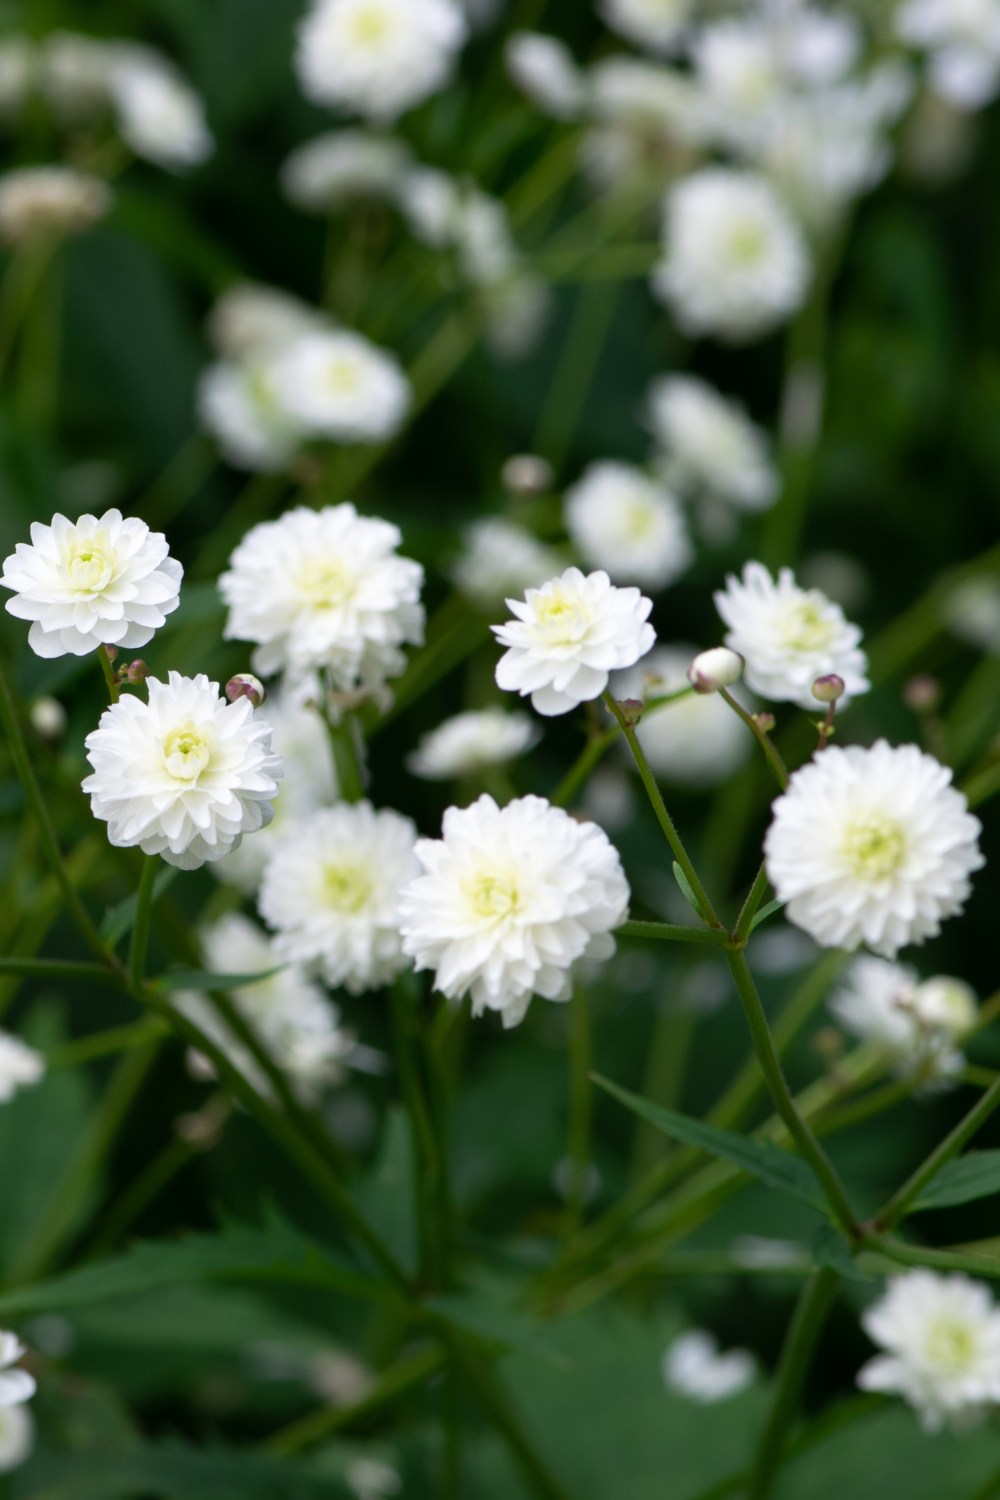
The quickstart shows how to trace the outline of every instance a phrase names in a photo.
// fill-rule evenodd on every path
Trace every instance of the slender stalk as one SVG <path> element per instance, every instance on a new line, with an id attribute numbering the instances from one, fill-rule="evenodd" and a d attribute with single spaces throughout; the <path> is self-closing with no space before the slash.
<path id="1" fill-rule="evenodd" d="M 573 802 L 588 780 L 593 771 L 618 737 L 619 730 L 615 727 L 590 738 L 569 770 L 559 783 L 551 798 L 553 805 L 563 807 Z"/>
<path id="2" fill-rule="evenodd" d="M 411 996 L 402 980 L 393 987 L 391 998 L 393 1032 L 401 1092 L 410 1120 L 413 1144 L 415 1209 L 420 1232 L 422 1281 L 439 1285 L 443 1277 L 442 1250 L 440 1234 L 443 1227 L 435 1222 L 434 1190 L 440 1181 L 442 1166 L 438 1157 L 438 1143 L 419 1071 L 417 1030 L 410 1009 Z"/>
<path id="3" fill-rule="evenodd" d="M 569 1095 L 567 1157 L 567 1182 L 562 1230 L 564 1238 L 569 1239 L 577 1232 L 583 1220 L 587 1196 L 592 1111 L 590 1074 L 591 1068 L 590 1020 L 587 994 L 581 986 L 575 985 L 569 1004 Z"/>
<path id="4" fill-rule="evenodd" d="M 878 1229 L 890 1229 L 897 1224 L 924 1189 L 963 1148 L 1000 1106 L 1000 1077 L 987 1090 L 973 1107 L 877 1213 L 872 1222 Z"/>
<path id="5" fill-rule="evenodd" d="M 96 654 L 108 692 L 110 703 L 114 704 L 119 701 L 121 689 L 111 658 L 106 647 L 102 645 L 97 648 Z"/>
<path id="6" fill-rule="evenodd" d="M 879 1252 L 896 1263 L 942 1270 L 963 1272 L 971 1275 L 995 1279 L 1000 1277 L 1000 1260 L 971 1251 L 955 1250 L 941 1250 L 929 1247 L 913 1245 L 892 1236 L 872 1233 L 864 1236 L 863 1243 L 866 1248 Z"/>
<path id="7" fill-rule="evenodd" d="M 745 724 L 758 742 L 773 774 L 782 790 L 786 789 L 789 781 L 789 774 L 780 754 L 755 715 L 750 714 L 727 689 L 721 688 L 718 694 Z"/>
<path id="8" fill-rule="evenodd" d="M 616 936 L 639 938 L 649 940 L 670 941 L 720 947 L 729 942 L 729 935 L 721 928 L 698 928 L 681 924 L 673 924 L 641 920 L 629 920 L 616 930 Z"/>
<path id="9" fill-rule="evenodd" d="M 325 1406 L 272 1435 L 264 1444 L 271 1452 L 285 1456 L 298 1453 L 317 1444 L 335 1432 L 354 1427 L 377 1415 L 439 1372 L 446 1361 L 446 1354 L 436 1345 L 429 1346 L 404 1358 L 381 1375 L 366 1395 L 351 1405 L 343 1407 Z"/>
<path id="10" fill-rule="evenodd" d="M 129 954 L 129 982 L 134 991 L 140 989 L 144 982 L 148 950 L 155 883 L 160 869 L 159 857 L 146 856 L 143 863 L 138 890 L 135 918 L 132 930 Z"/>
<path id="11" fill-rule="evenodd" d="M 702 884 L 671 818 L 633 727 L 610 692 L 604 692 L 603 699 L 609 711 L 617 722 L 628 744 L 641 779 L 662 830 L 677 862 L 698 902 L 699 910 L 707 926 L 722 930 L 722 925 Z"/>
<path id="12" fill-rule="evenodd" d="M 574 432 L 584 409 L 606 337 L 611 325 L 621 289 L 619 282 L 594 282 L 579 294 L 568 332 L 552 378 L 549 396 L 541 414 L 532 450 L 544 456 L 558 471 L 565 462 L 571 446 Z"/>
<path id="13" fill-rule="evenodd" d="M 129 1051 L 155 1041 L 161 1040 L 167 1033 L 163 1024 L 155 1020 L 144 1019 L 140 1021 L 104 1030 L 64 1044 L 47 1056 L 46 1065 L 49 1071 L 80 1066 L 88 1062 L 120 1052 Z"/>
<path id="14" fill-rule="evenodd" d="M 0 976 L 15 976 L 26 979 L 49 979 L 108 984 L 119 986 L 123 979 L 103 964 L 44 959 L 11 957 L 13 958 L 0 958 Z"/>
<path id="15" fill-rule="evenodd" d="M 769 883 L 766 866 L 762 864 L 741 909 L 733 935 L 734 940 L 744 943 L 750 934 L 756 914 L 769 888 Z"/>
<path id="16" fill-rule="evenodd" d="M 359 729 L 355 716 L 351 713 L 345 713 L 340 723 L 329 724 L 330 736 L 337 776 L 339 796 L 344 802 L 355 803 L 364 799 L 365 785 Z"/>
<path id="17" fill-rule="evenodd" d="M 983 768 L 974 772 L 962 783 L 960 789 L 966 797 L 970 808 L 977 807 L 1000 791 L 1000 758 Z"/>
<path id="18" fill-rule="evenodd" d="M 839 1286 L 839 1279 L 834 1272 L 824 1269 L 817 1272 L 804 1287 L 788 1330 L 782 1351 L 773 1405 L 763 1432 L 753 1467 L 747 1500 L 769 1500 L 786 1446 L 789 1428 L 800 1402 L 803 1384 L 821 1331 Z"/>

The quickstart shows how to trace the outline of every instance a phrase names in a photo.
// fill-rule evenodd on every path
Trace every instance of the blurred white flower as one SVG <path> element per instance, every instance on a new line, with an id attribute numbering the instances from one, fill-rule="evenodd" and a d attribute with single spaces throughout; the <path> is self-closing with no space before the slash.
<path id="1" fill-rule="evenodd" d="M 668 1346 L 662 1361 L 663 1378 L 670 1389 L 693 1400 L 708 1404 L 731 1399 L 753 1384 L 757 1376 L 757 1362 L 749 1351 L 737 1347 L 722 1353 L 714 1336 L 703 1330 L 692 1329 L 680 1335 Z"/>
<path id="2" fill-rule="evenodd" d="M 45 1058 L 13 1034 L 0 1030 L 0 1103 L 6 1103 L 22 1088 L 31 1086 L 39 1082 L 45 1074 Z"/>
<path id="3" fill-rule="evenodd" d="M 861 1320 L 865 1332 L 884 1352 L 869 1360 L 857 1374 L 860 1389 L 900 1395 L 914 1408 L 924 1430 L 934 1433 L 947 1425 L 961 1431 L 982 1417 L 986 1409 L 1000 1404 L 1000 1314 L 987 1287 L 960 1274 L 942 1275 L 921 1268 L 891 1278 L 884 1296 L 865 1310 Z"/>
<path id="4" fill-rule="evenodd" d="M 358 130 L 342 130 L 323 134 L 298 147 L 287 159 L 281 171 L 281 183 L 288 201 L 305 210 L 326 214 L 344 204 L 358 201 L 391 199 L 397 192 L 410 164 L 410 151 L 404 142 Z"/>
<path id="5" fill-rule="evenodd" d="M 853 962 L 829 1003 L 836 1020 L 858 1039 L 875 1043 L 902 1075 L 927 1077 L 945 1083 L 959 1074 L 966 1062 L 960 1047 L 976 1023 L 976 1001 L 972 990 L 960 981 L 942 975 L 921 983 L 915 970 L 885 960 L 864 955 Z"/>
<path id="6" fill-rule="evenodd" d="M 15 1366 L 27 1351 L 15 1333 L 0 1329 L 0 1410 L 19 1405 L 30 1399 L 36 1391 L 36 1379 L 27 1371 Z"/>
<path id="7" fill-rule="evenodd" d="M 0 1407 L 0 1474 L 10 1472 L 24 1463 L 33 1451 L 35 1444 L 34 1424 L 30 1411 L 25 1404 Z"/>
<path id="8" fill-rule="evenodd" d="M 398 906 L 404 949 L 419 970 L 435 969 L 435 987 L 452 1000 L 469 992 L 474 1016 L 487 1009 L 501 1012 L 506 1028 L 522 1020 L 534 993 L 555 1001 L 570 998 L 572 965 L 581 958 L 604 959 L 615 950 L 611 934 L 627 917 L 629 889 L 616 851 L 596 824 L 581 823 L 536 795 L 517 799 L 502 809 L 486 794 L 470 806 L 446 811 L 441 840 L 420 839 L 415 852 L 424 872 L 403 888 Z"/>
<path id="9" fill-rule="evenodd" d="M 391 810 L 376 810 L 366 802 L 319 810 L 300 822 L 274 853 L 264 872 L 259 897 L 260 914 L 275 933 L 274 948 L 279 955 L 319 973 L 331 987 L 343 986 L 354 995 L 388 984 L 408 964 L 401 947 L 396 907 L 399 890 L 419 869 L 414 853 L 417 830 L 410 820 Z"/>
<path id="10" fill-rule="evenodd" d="M 384 1462 L 368 1457 L 358 1457 L 351 1461 L 345 1473 L 346 1481 L 358 1500 L 383 1500 L 387 1497 L 398 1494 L 402 1488 L 402 1480 L 397 1470 Z"/>
<path id="11" fill-rule="evenodd" d="M 405 762 L 411 773 L 428 780 L 448 780 L 453 778 L 475 776 L 487 768 L 502 765 L 523 754 L 539 741 L 540 733 L 533 720 L 525 713 L 510 713 L 500 708 L 492 707 L 480 710 L 470 710 L 451 717 L 424 736 Z"/>
<path id="12" fill-rule="evenodd" d="M 0 117 L 6 119 L 17 114 L 30 97 L 39 73 L 40 57 L 35 46 L 28 38 L 14 35 L 0 39 Z"/>
<path id="13" fill-rule="evenodd" d="M 118 44 L 112 73 L 111 92 L 117 115 L 118 128 L 123 140 L 137 155 L 168 169 L 181 170 L 201 164 L 213 153 L 214 141 L 206 123 L 202 102 L 190 86 L 165 59 L 148 48 Z"/>
<path id="14" fill-rule="evenodd" d="M 980 576 L 956 585 L 947 596 L 943 608 L 944 615 L 951 631 L 962 640 L 978 649 L 1000 655 L 1000 581 L 988 576 Z"/>
<path id="15" fill-rule="evenodd" d="M 101 179 L 61 164 L 17 168 L 0 175 L 0 242 L 17 244 L 27 240 L 74 235 L 81 233 L 106 215 L 111 206 L 112 194 L 106 183 Z"/>
<path id="16" fill-rule="evenodd" d="M 491 609 L 510 595 L 521 595 L 529 588 L 540 585 L 564 567 L 565 559 L 558 551 L 540 541 L 526 529 L 501 517 L 486 517 L 471 524 L 463 534 L 463 550 L 451 569 L 451 576 L 457 588 L 483 610 Z"/>
<path id="17" fill-rule="evenodd" d="M 612 579 L 660 590 L 686 571 L 694 557 L 681 509 L 668 489 L 635 467 L 618 461 L 593 463 L 565 496 L 564 510 L 567 532 L 587 565 L 603 567 Z"/>
<path id="18" fill-rule="evenodd" d="M 108 822 L 108 840 L 116 847 L 138 847 L 180 868 L 193 869 L 228 854 L 246 833 L 254 833 L 272 819 L 271 801 L 283 773 L 280 759 L 271 752 L 271 726 L 256 717 L 246 697 L 231 704 L 219 696 L 219 686 L 202 673 L 192 679 L 171 671 L 167 683 L 148 678 L 148 704 L 128 693 L 103 713 L 98 727 L 85 741 L 93 772 L 82 784 L 96 818 Z"/>
<path id="19" fill-rule="evenodd" d="M 781 568 L 776 581 L 760 562 L 748 562 L 741 579 L 729 574 L 726 590 L 714 593 L 715 606 L 728 629 L 724 638 L 725 644 L 745 658 L 748 688 L 769 701 L 790 701 L 811 712 L 818 706 L 810 690 L 817 677 L 835 674 L 843 679 L 846 691 L 839 704 L 844 708 L 851 698 L 868 691 L 867 660 L 860 646 L 861 630 L 846 620 L 841 609 L 817 589 L 801 590 L 790 569 Z"/>
<path id="20" fill-rule="evenodd" d="M 703 695 L 689 692 L 675 702 L 641 717 L 635 733 L 655 774 L 683 785 L 708 786 L 725 780 L 749 758 L 753 739 L 732 709 L 715 694 Z M 636 669 L 613 676 L 611 690 L 619 701 L 628 698 L 642 701 L 689 688 L 687 672 L 696 648 L 683 644 L 656 647 Z"/>
<path id="21" fill-rule="evenodd" d="M 951 786 L 952 772 L 914 746 L 891 747 L 881 739 L 870 749 L 831 746 L 792 775 L 787 791 L 776 800 L 764 847 L 768 874 L 778 898 L 786 903 L 786 916 L 824 947 L 855 948 L 862 943 L 890 959 L 907 943 L 919 944 L 938 933 L 942 920 L 959 912 L 970 892 L 970 875 L 985 863 L 978 847 L 979 821 L 968 812 L 965 797 Z"/>
<path id="22" fill-rule="evenodd" d="M 693 18 L 694 7 L 693 0 L 600 0 L 600 13 L 606 24 L 630 42 L 655 51 L 668 51 L 674 47 Z"/>
<path id="23" fill-rule="evenodd" d="M 395 553 L 401 538 L 398 528 L 383 520 L 359 516 L 353 506 L 347 503 L 317 511 L 301 506 L 251 529 L 233 552 L 228 570 L 218 583 L 229 612 L 224 638 L 256 642 L 253 666 L 263 676 L 286 671 L 294 681 L 314 671 L 324 671 L 336 690 L 376 689 L 404 669 L 403 645 L 421 643 L 425 616 L 419 597 L 424 575 L 420 565 Z"/>
<path id="24" fill-rule="evenodd" d="M 636 588 L 613 587 L 606 572 L 598 571 L 585 576 L 575 567 L 535 589 L 527 589 L 524 601 L 506 600 L 516 619 L 491 628 L 499 643 L 508 648 L 497 665 L 496 680 L 500 689 L 530 696 L 534 710 L 548 717 L 569 712 L 582 702 L 598 698 L 608 685 L 610 671 L 631 666 L 652 648 L 656 636 L 647 621 L 652 605 Z"/>
<path id="25" fill-rule="evenodd" d="M 956 107 L 967 110 L 979 109 L 992 100 L 1000 89 L 1000 3 L 996 0 L 906 0 L 895 13 L 896 34 L 904 43 L 929 53 L 929 78 L 933 90 Z"/>
<path id="26" fill-rule="evenodd" d="M 238 468 L 262 472 L 279 472 L 287 468 L 299 452 L 306 438 L 303 426 L 291 416 L 285 405 L 276 379 L 273 359 L 260 358 L 240 364 L 224 361 L 209 366 L 201 375 L 197 391 L 197 408 L 200 422 L 218 444 L 227 462 Z"/>
<path id="27" fill-rule="evenodd" d="M 361 336 L 347 331 L 306 333 L 289 344 L 276 358 L 270 373 L 273 389 L 284 411 L 310 432 L 342 442 L 374 443 L 384 441 L 396 434 L 406 416 L 411 400 L 410 386 L 395 357 L 379 349 Z"/>
<path id="28" fill-rule="evenodd" d="M 631 56 L 616 55 L 599 60 L 586 74 L 590 108 L 596 119 L 654 141 L 669 142 L 697 142 L 704 134 L 699 101 L 689 76 L 678 70 Z"/>
<path id="29" fill-rule="evenodd" d="M 647 422 L 662 453 L 662 471 L 666 480 L 683 495 L 698 500 L 718 500 L 750 512 L 766 509 L 777 499 L 779 484 L 768 435 L 750 419 L 744 408 L 693 375 L 662 376 L 653 383 L 647 397 Z"/>
<path id="30" fill-rule="evenodd" d="M 220 354 L 234 361 L 252 361 L 272 356 L 304 334 L 331 330 L 332 326 L 324 314 L 282 289 L 255 282 L 237 282 L 222 294 L 213 305 L 208 324 L 209 337 Z"/>
<path id="31" fill-rule="evenodd" d="M 681 330 L 691 335 L 712 334 L 732 342 L 742 342 L 761 336 L 788 318 L 803 303 L 810 276 L 809 254 L 802 233 L 767 180 L 754 173 L 709 166 L 684 179 L 667 194 L 664 223 L 664 258 L 653 274 L 654 291 L 668 303 Z"/>
<path id="32" fill-rule="evenodd" d="M 505 44 L 504 55 L 508 74 L 515 86 L 544 112 L 556 119 L 574 119 L 581 113 L 585 97 L 584 78 L 569 49 L 559 38 L 534 32 L 520 31 L 511 35 Z"/>
<path id="33" fill-rule="evenodd" d="M 391 120 L 439 90 L 448 81 L 467 32 L 466 20 L 455 0 L 314 0 L 299 30 L 296 66 L 303 91 L 313 102 L 360 114 L 376 120 Z"/>
<path id="34" fill-rule="evenodd" d="M 33 729 L 44 739 L 57 740 L 64 734 L 68 721 L 68 715 L 61 702 L 52 696 L 42 695 L 32 701 L 29 711 L 29 719 Z"/>
<path id="35" fill-rule="evenodd" d="M 45 38 L 41 52 L 41 86 L 46 98 L 58 115 L 71 122 L 86 121 L 110 107 L 111 85 L 115 61 L 115 43 L 94 37 L 60 30 L 51 33 Z"/>
<path id="36" fill-rule="evenodd" d="M 130 648 L 146 645 L 178 604 L 183 568 L 169 554 L 166 538 L 135 517 L 124 519 L 116 508 L 99 517 L 84 514 L 75 523 L 57 513 L 50 524 L 32 523 L 30 544 L 20 542 L 4 562 L 0 584 L 15 593 L 6 603 L 8 613 L 31 621 L 28 643 L 38 656 L 86 655 L 104 643 Z"/>

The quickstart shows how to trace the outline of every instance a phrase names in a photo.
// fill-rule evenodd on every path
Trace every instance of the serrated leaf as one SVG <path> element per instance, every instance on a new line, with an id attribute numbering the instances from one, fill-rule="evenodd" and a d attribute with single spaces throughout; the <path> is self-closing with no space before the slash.
<path id="1" fill-rule="evenodd" d="M 705 1123 L 665 1108 L 626 1090 L 598 1075 L 591 1075 L 597 1084 L 639 1116 L 671 1138 L 699 1148 L 730 1163 L 752 1176 L 824 1212 L 825 1201 L 820 1187 L 810 1168 L 803 1160 L 767 1142 L 758 1141 Z"/>
<path id="2" fill-rule="evenodd" d="M 824 1223 L 818 1229 L 812 1240 L 810 1246 L 815 1265 L 833 1270 L 843 1278 L 851 1280 L 869 1281 L 873 1278 L 862 1270 L 857 1263 L 844 1236 L 832 1224 Z"/>
<path id="3" fill-rule="evenodd" d="M 224 991 L 253 985 L 279 974 L 289 966 L 282 964 L 266 970 L 253 973 L 222 973 L 193 969 L 175 969 L 156 976 L 152 983 L 155 988 L 164 992 L 191 991 Z"/>
<path id="4" fill-rule="evenodd" d="M 948 1163 L 918 1196 L 908 1211 L 913 1212 L 955 1206 L 1000 1193 L 1000 1150 L 984 1150 L 971 1152 Z"/>
<path id="5" fill-rule="evenodd" d="M 138 893 L 134 893 L 107 911 L 100 928 L 101 936 L 112 947 L 116 946 L 120 940 L 130 932 L 134 924 L 138 898 Z M 178 868 L 164 864 L 154 881 L 153 901 L 157 901 L 179 874 Z"/>
<path id="6" fill-rule="evenodd" d="M 675 880 L 682 893 L 693 909 L 700 915 L 701 911 L 697 898 L 684 872 L 678 862 L 674 861 L 672 865 L 672 869 Z"/>

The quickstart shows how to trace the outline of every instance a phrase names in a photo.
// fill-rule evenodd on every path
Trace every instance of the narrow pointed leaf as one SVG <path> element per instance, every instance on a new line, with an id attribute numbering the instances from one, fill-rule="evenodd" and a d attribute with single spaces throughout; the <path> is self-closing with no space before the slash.
<path id="1" fill-rule="evenodd" d="M 910 1207 L 909 1212 L 949 1207 L 1000 1194 L 1000 1149 L 970 1152 L 948 1163 L 925 1188 Z"/>

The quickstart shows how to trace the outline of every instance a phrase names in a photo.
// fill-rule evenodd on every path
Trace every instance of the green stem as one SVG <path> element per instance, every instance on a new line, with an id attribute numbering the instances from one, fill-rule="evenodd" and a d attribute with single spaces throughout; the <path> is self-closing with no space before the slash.
<path id="1" fill-rule="evenodd" d="M 325 1406 L 272 1435 L 264 1445 L 273 1453 L 288 1456 L 312 1447 L 335 1432 L 351 1428 L 380 1413 L 441 1370 L 446 1361 L 446 1354 L 434 1344 L 405 1358 L 381 1375 L 366 1395 L 350 1406 L 336 1407 Z"/>
<path id="2" fill-rule="evenodd" d="M 129 984 L 133 990 L 139 990 L 144 982 L 148 950 L 155 883 L 160 869 L 160 859 L 155 856 L 145 856 L 138 889 L 136 910 L 129 951 Z"/>
<path id="3" fill-rule="evenodd" d="M 1000 1077 L 987 1090 L 973 1107 L 877 1213 L 872 1222 L 880 1229 L 889 1229 L 895 1226 L 926 1187 L 981 1128 L 1000 1106 Z"/>
<path id="4" fill-rule="evenodd" d="M 552 376 L 549 396 L 540 418 L 533 448 L 558 470 L 567 459 L 576 427 L 581 417 L 620 293 L 618 282 L 591 284 L 579 295 L 564 345 Z"/>
<path id="5" fill-rule="evenodd" d="M 769 883 L 766 866 L 762 864 L 749 891 L 739 915 L 733 934 L 734 941 L 745 942 L 750 934 L 756 914 L 769 888 Z"/>
<path id="6" fill-rule="evenodd" d="M 756 717 L 748 712 L 727 689 L 721 688 L 718 694 L 745 724 L 757 740 L 778 783 L 782 790 L 788 788 L 789 774 L 780 754 Z"/>
<path id="7" fill-rule="evenodd" d="M 420 1074 L 418 1058 L 419 1046 L 416 1021 L 411 1011 L 413 1000 L 412 987 L 400 979 L 393 988 L 391 995 L 392 1023 L 401 1092 L 410 1119 L 413 1146 L 415 1207 L 421 1242 L 421 1280 L 428 1284 L 441 1285 L 445 1274 L 442 1238 L 445 1227 L 437 1221 L 435 1196 L 443 1171 L 438 1152 L 438 1143 Z"/>
<path id="8" fill-rule="evenodd" d="M 330 723 L 329 729 L 337 777 L 339 797 L 343 802 L 356 803 L 362 800 L 365 794 L 365 783 L 362 762 L 360 727 L 354 713 L 345 713 L 339 723 Z"/>
<path id="9" fill-rule="evenodd" d="M 129 1024 L 104 1030 L 64 1044 L 47 1056 L 46 1064 L 49 1071 L 80 1066 L 88 1062 L 142 1046 L 162 1039 L 167 1029 L 158 1021 L 143 1020 Z"/>
<path id="10" fill-rule="evenodd" d="M 103 964 L 32 958 L 0 958 L 0 975 L 32 979 L 49 979 L 108 984 L 119 986 L 123 983 L 122 977 Z"/>
<path id="11" fill-rule="evenodd" d="M 673 924 L 642 920 L 629 920 L 615 931 L 618 937 L 631 937 L 649 940 L 670 941 L 720 947 L 729 942 L 729 935 L 721 928 L 697 928 L 680 924 Z"/>
<path id="12" fill-rule="evenodd" d="M 787 1442 L 789 1429 L 801 1400 L 803 1385 L 817 1341 L 838 1289 L 839 1279 L 834 1272 L 824 1269 L 816 1273 L 803 1289 L 784 1342 L 772 1407 L 763 1432 L 753 1468 L 747 1500 L 769 1500 Z"/>
<path id="13" fill-rule="evenodd" d="M 570 1239 L 579 1229 L 583 1221 L 586 1203 L 590 1157 L 591 1115 L 591 1049 L 588 999 L 584 989 L 577 984 L 569 1001 L 569 1118 L 567 1152 L 567 1167 L 568 1175 L 562 1231 L 565 1239 Z"/>
<path id="14" fill-rule="evenodd" d="M 119 701 L 121 689 L 111 658 L 106 647 L 102 645 L 97 648 L 96 654 L 108 692 L 110 703 L 114 704 Z"/>
<path id="15" fill-rule="evenodd" d="M 560 782 L 550 800 L 554 806 L 566 806 L 573 802 L 600 761 L 618 738 L 619 730 L 615 727 L 590 738 L 569 770 Z"/>
<path id="16" fill-rule="evenodd" d="M 991 764 L 969 776 L 961 785 L 959 789 L 965 796 L 970 808 L 975 808 L 1000 791 L 1000 758 Z"/>
<path id="17" fill-rule="evenodd" d="M 864 1247 L 878 1252 L 898 1264 L 965 1273 L 970 1275 L 995 1279 L 1000 1277 L 1000 1260 L 970 1251 L 954 1250 L 941 1250 L 929 1247 L 911 1245 L 890 1235 L 874 1234 L 865 1234 L 863 1241 Z"/>

